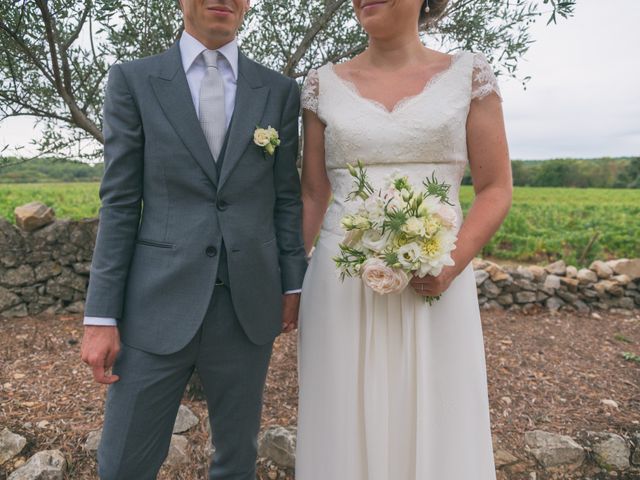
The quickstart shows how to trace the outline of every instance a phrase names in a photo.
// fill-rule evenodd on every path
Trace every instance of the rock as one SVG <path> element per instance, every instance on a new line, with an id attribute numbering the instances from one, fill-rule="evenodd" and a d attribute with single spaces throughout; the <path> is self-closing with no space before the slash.
<path id="1" fill-rule="evenodd" d="M 528 269 L 533 275 L 536 280 L 543 279 L 546 275 L 546 270 L 542 267 L 536 265 L 532 265 L 528 267 Z"/>
<path id="2" fill-rule="evenodd" d="M 502 305 L 501 305 L 497 302 L 494 300 L 488 300 L 481 306 L 486 310 L 490 310 L 493 308 L 497 308 L 498 310 L 502 310 Z M 515 305 L 511 305 L 512 307 Z"/>
<path id="3" fill-rule="evenodd" d="M 537 297 L 535 292 L 527 291 L 522 291 L 520 292 L 516 292 L 515 295 L 515 302 L 520 304 L 525 303 L 531 303 L 536 301 Z"/>
<path id="4" fill-rule="evenodd" d="M 542 302 L 546 300 L 550 295 L 542 291 L 537 291 L 536 294 L 536 298 L 537 302 Z"/>
<path id="5" fill-rule="evenodd" d="M 512 277 L 496 264 L 490 263 L 484 270 L 489 274 L 492 281 L 496 282 L 508 280 L 512 280 Z"/>
<path id="6" fill-rule="evenodd" d="M 598 260 L 591 263 L 589 269 L 595 272 L 599 278 L 603 279 L 607 279 L 613 275 L 613 269 L 603 261 Z"/>
<path id="7" fill-rule="evenodd" d="M 503 306 L 507 306 L 513 304 L 514 300 L 513 299 L 513 295 L 510 293 L 506 293 L 497 297 L 496 301 L 501 305 Z"/>
<path id="8" fill-rule="evenodd" d="M 501 292 L 500 288 L 491 280 L 487 278 L 480 287 L 485 296 L 492 299 L 497 297 Z"/>
<path id="9" fill-rule="evenodd" d="M 631 281 L 631 279 L 628 275 L 624 274 L 619 274 L 621 275 L 616 275 L 612 277 L 610 279 L 620 285 L 624 286 L 628 285 Z"/>
<path id="10" fill-rule="evenodd" d="M 17 455 L 22 451 L 26 444 L 26 439 L 20 435 L 12 433 L 8 428 L 4 428 L 0 433 L 0 466 Z"/>
<path id="11" fill-rule="evenodd" d="M 546 266 L 545 269 L 548 273 L 553 274 L 559 276 L 564 276 L 566 273 L 567 268 L 565 262 L 562 260 L 560 260 Z"/>
<path id="12" fill-rule="evenodd" d="M 597 298 L 598 296 L 598 292 L 592 289 L 585 289 L 581 291 L 581 292 L 584 297 L 591 298 Z"/>
<path id="13" fill-rule="evenodd" d="M 89 262 L 85 262 L 83 263 L 74 263 L 72 266 L 75 273 L 85 276 L 90 274 L 90 269 L 91 263 Z"/>
<path id="14" fill-rule="evenodd" d="M 529 268 L 522 266 L 518 266 L 516 269 L 516 276 L 528 280 L 534 280 L 536 276 L 534 274 L 531 270 L 529 266 Z"/>
<path id="15" fill-rule="evenodd" d="M 199 423 L 199 419 L 189 408 L 184 405 L 180 405 L 180 406 L 174 426 L 173 433 L 182 433 L 188 431 Z"/>
<path id="16" fill-rule="evenodd" d="M 624 289 L 620 286 L 614 282 L 609 280 L 601 280 L 593 285 L 593 287 L 598 293 L 602 297 L 606 293 L 619 297 L 624 295 Z"/>
<path id="17" fill-rule="evenodd" d="M 612 268 L 615 273 L 619 275 L 623 274 L 628 276 L 632 280 L 640 279 L 640 257 L 635 259 L 621 259 L 613 262 Z"/>
<path id="18" fill-rule="evenodd" d="M 640 433 L 635 433 L 633 437 L 634 449 L 633 453 L 631 457 L 631 462 L 633 465 L 640 466 Z"/>
<path id="19" fill-rule="evenodd" d="M 634 300 L 630 297 L 621 297 L 612 302 L 612 305 L 619 308 L 627 310 L 631 310 L 635 308 L 635 304 Z"/>
<path id="20" fill-rule="evenodd" d="M 7 289 L 0 286 L 0 312 L 5 310 L 21 303 L 21 299 L 16 295 Z"/>
<path id="21" fill-rule="evenodd" d="M 559 289 L 556 293 L 557 296 L 561 298 L 566 302 L 570 304 L 573 304 L 578 301 L 578 296 L 572 293 L 566 291 L 560 290 Z"/>
<path id="22" fill-rule="evenodd" d="M 591 310 L 589 306 L 583 301 L 578 299 L 573 304 L 576 309 L 581 313 L 587 313 Z"/>
<path id="23" fill-rule="evenodd" d="M 547 309 L 554 311 L 557 310 L 565 304 L 564 301 L 559 298 L 554 296 L 555 297 L 550 297 L 545 301 L 545 305 Z"/>
<path id="24" fill-rule="evenodd" d="M 513 464 L 519 462 L 518 458 L 513 455 L 507 451 L 503 449 L 497 449 L 494 453 L 494 461 L 496 468 L 501 468 L 505 466 Z"/>
<path id="25" fill-rule="evenodd" d="M 83 301 L 76 301 L 65 308 L 65 312 L 69 313 L 78 314 L 82 314 L 84 311 L 85 306 L 85 302 Z"/>
<path id="26" fill-rule="evenodd" d="M 35 277 L 33 268 L 28 265 L 20 265 L 19 267 L 7 270 L 0 277 L 0 283 L 9 286 L 21 286 L 30 285 L 35 282 Z"/>
<path id="27" fill-rule="evenodd" d="M 63 480 L 67 464 L 66 460 L 62 453 L 58 450 L 47 450 L 39 452 L 34 455 L 22 466 L 9 475 L 8 480 Z"/>
<path id="28" fill-rule="evenodd" d="M 589 432 L 589 436 L 593 439 L 592 447 L 594 454 L 594 459 L 599 466 L 608 470 L 617 469 L 621 470 L 629 467 L 630 448 L 624 438 L 619 435 L 607 432 L 597 433 L 593 432 Z"/>
<path id="29" fill-rule="evenodd" d="M 490 263 L 486 261 L 476 257 L 474 257 L 472 261 L 472 265 L 474 270 L 484 270 L 489 264 Z"/>
<path id="30" fill-rule="evenodd" d="M 531 280 L 523 279 L 516 279 L 514 283 L 522 290 L 533 291 L 537 291 L 537 287 Z"/>
<path id="31" fill-rule="evenodd" d="M 99 446 L 102 434 L 102 429 L 98 429 L 100 430 L 93 431 L 88 434 L 87 439 L 83 447 L 84 450 L 95 455 Z"/>
<path id="32" fill-rule="evenodd" d="M 565 277 L 561 277 L 560 280 L 561 284 L 565 286 L 571 292 L 577 292 L 577 288 L 579 283 L 577 279 L 573 278 Z"/>
<path id="33" fill-rule="evenodd" d="M 576 278 L 578 270 L 577 269 L 575 266 L 567 266 L 565 275 L 570 278 Z"/>
<path id="34" fill-rule="evenodd" d="M 84 293 L 86 291 L 87 283 L 87 279 L 83 276 L 74 273 L 72 269 L 68 268 L 63 268 L 62 273 L 52 281 L 61 286 L 72 288 L 74 290 L 79 291 Z"/>
<path id="35" fill-rule="evenodd" d="M 577 271 L 577 278 L 580 284 L 585 284 L 594 283 L 598 281 L 598 275 L 593 271 L 589 269 L 584 268 Z"/>
<path id="36" fill-rule="evenodd" d="M 294 429 L 289 429 L 279 426 L 267 428 L 260 437 L 259 444 L 258 455 L 271 460 L 279 466 L 287 468 L 293 468 L 295 464 L 296 434 Z"/>
<path id="37" fill-rule="evenodd" d="M 37 265 L 35 268 L 35 278 L 36 282 L 41 282 L 58 275 L 62 274 L 62 269 L 61 265 L 57 262 L 53 261 L 47 261 Z"/>
<path id="38" fill-rule="evenodd" d="M 17 317 L 24 317 L 28 316 L 28 310 L 26 304 L 22 303 L 3 311 L 1 315 L 8 318 Z"/>
<path id="39" fill-rule="evenodd" d="M 551 289 L 556 290 L 554 289 L 559 289 L 561 285 L 560 277 L 554 274 L 550 274 L 545 278 L 544 285 L 545 288 Z"/>
<path id="40" fill-rule="evenodd" d="M 54 279 L 50 279 L 46 285 L 46 294 L 65 301 L 73 301 L 74 291 L 72 288 L 60 285 L 60 284 L 54 281 Z"/>
<path id="41" fill-rule="evenodd" d="M 476 282 L 476 286 L 480 287 L 485 280 L 489 278 L 489 275 L 486 271 L 482 270 L 475 270 L 474 273 Z"/>
<path id="42" fill-rule="evenodd" d="M 55 220 L 55 214 L 52 208 L 48 207 L 42 203 L 38 202 L 32 202 L 25 205 L 21 206 L 15 208 L 14 212 L 17 226 L 26 231 L 30 232 L 51 223 Z"/>
<path id="43" fill-rule="evenodd" d="M 179 435 L 172 435 L 169 451 L 164 463 L 165 465 L 174 466 L 183 465 L 189 462 L 188 449 L 188 441 L 186 437 Z"/>
<path id="44" fill-rule="evenodd" d="M 602 398 L 601 403 L 605 405 L 613 408 L 618 409 L 619 407 L 617 402 L 611 399 L 603 399 Z"/>
<path id="45" fill-rule="evenodd" d="M 560 465 L 580 464 L 584 461 L 585 455 L 585 450 L 570 437 L 565 435 L 560 435 L 539 430 L 529 431 L 525 433 L 525 449 L 531 453 L 542 466 L 547 467 L 552 467 Z"/>

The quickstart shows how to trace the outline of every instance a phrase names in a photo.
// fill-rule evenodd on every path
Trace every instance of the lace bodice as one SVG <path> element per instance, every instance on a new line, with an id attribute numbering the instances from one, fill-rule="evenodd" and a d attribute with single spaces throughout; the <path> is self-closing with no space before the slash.
<path id="1" fill-rule="evenodd" d="M 502 99 L 495 75 L 484 56 L 461 50 L 453 56 L 450 66 L 433 77 L 419 94 L 402 99 L 390 112 L 380 103 L 360 95 L 354 85 L 338 76 L 331 63 L 309 73 L 302 90 L 302 107 L 314 112 L 325 125 L 325 162 L 334 198 L 325 217 L 323 229 L 341 234 L 340 219 L 350 206 L 343 201 L 352 187 L 352 179 L 344 165 L 360 160 L 366 164 L 369 176 L 374 186 L 382 188 L 388 177 L 396 171 L 408 176 L 411 183 L 418 187 L 426 177 L 434 173 L 438 179 L 451 185 L 450 198 L 458 213 L 458 229 L 463 221 L 458 198 L 460 184 L 468 161 L 466 139 L 466 121 L 472 99 L 481 99 L 494 92 Z"/>

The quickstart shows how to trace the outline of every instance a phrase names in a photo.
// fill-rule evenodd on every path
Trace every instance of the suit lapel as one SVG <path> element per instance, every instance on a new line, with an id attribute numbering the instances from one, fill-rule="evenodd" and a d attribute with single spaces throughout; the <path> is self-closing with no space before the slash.
<path id="1" fill-rule="evenodd" d="M 259 125 L 265 109 L 270 89 L 269 87 L 262 84 L 259 70 L 243 53 L 239 52 L 238 65 L 238 79 L 233 118 L 228 131 L 227 145 L 221 170 L 218 189 L 221 189 L 248 146 L 253 143 L 253 134 L 256 126 L 265 127 L 267 125 Z"/>
<path id="2" fill-rule="evenodd" d="M 178 41 L 166 52 L 167 58 L 161 72 L 158 76 L 149 76 L 152 88 L 166 116 L 188 150 L 214 185 L 218 184 L 217 172 L 214 160 L 203 132 L 194 107 L 192 98 L 182 64 Z"/>

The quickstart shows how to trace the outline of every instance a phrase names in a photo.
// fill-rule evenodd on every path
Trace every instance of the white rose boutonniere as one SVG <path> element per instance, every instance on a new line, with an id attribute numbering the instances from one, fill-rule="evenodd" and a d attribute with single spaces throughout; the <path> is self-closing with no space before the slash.
<path id="1" fill-rule="evenodd" d="M 264 153 L 271 155 L 275 154 L 275 149 L 280 145 L 280 141 L 278 131 L 270 126 L 266 128 L 256 127 L 254 134 L 254 143 L 258 146 L 262 148 Z"/>

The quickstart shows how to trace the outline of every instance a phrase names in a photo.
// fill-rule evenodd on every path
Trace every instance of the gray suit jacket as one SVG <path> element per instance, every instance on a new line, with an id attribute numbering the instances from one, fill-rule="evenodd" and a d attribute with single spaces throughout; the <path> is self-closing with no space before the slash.
<path id="1" fill-rule="evenodd" d="M 91 269 L 85 315 L 117 318 L 122 341 L 136 348 L 159 354 L 173 353 L 187 344 L 201 324 L 214 291 L 222 245 L 226 248 L 229 281 L 234 308 L 245 332 L 256 345 L 272 341 L 281 331 L 282 292 L 301 288 L 306 266 L 301 230 L 300 184 L 296 164 L 298 142 L 299 89 L 295 81 L 259 65 L 240 53 L 235 111 L 229 130 L 223 164 L 219 175 L 197 117 L 176 43 L 162 54 L 111 67 L 104 106 L 105 171 L 100 190 L 101 201 L 100 222 Z M 279 131 L 281 143 L 272 157 L 252 142 L 254 129 L 270 125 Z"/>

